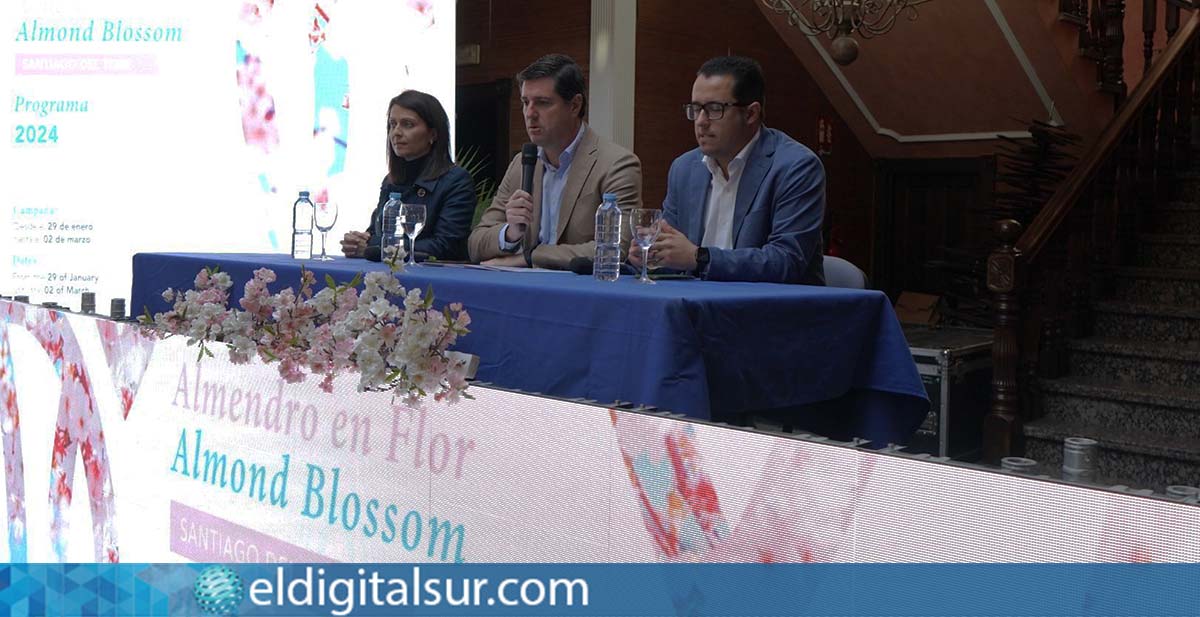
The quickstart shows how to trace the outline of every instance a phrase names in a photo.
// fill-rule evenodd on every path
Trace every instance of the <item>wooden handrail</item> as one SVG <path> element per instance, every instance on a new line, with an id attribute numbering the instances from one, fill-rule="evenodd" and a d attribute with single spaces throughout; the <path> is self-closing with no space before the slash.
<path id="1" fill-rule="evenodd" d="M 1196 13 L 1171 40 L 1160 58 L 1143 78 L 1112 121 L 1108 125 L 1095 144 L 1081 159 L 1072 172 L 1033 220 L 1017 242 L 1016 248 L 1027 264 L 1032 263 L 1075 204 L 1079 203 L 1085 190 L 1127 132 L 1134 126 L 1146 104 L 1150 101 L 1200 29 L 1200 13 Z"/>

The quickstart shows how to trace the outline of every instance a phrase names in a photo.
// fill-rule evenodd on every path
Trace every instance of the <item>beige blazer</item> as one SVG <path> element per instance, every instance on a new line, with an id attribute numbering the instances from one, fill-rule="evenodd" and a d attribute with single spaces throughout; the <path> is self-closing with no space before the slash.
<path id="1" fill-rule="evenodd" d="M 571 259 L 578 256 L 594 257 L 594 237 L 595 213 L 602 201 L 603 192 L 616 193 L 623 214 L 622 235 L 622 255 L 627 251 L 631 234 L 628 225 L 631 209 L 641 207 L 641 178 L 640 161 L 633 153 L 601 137 L 588 126 L 584 133 L 568 172 L 562 195 L 557 226 L 556 245 L 540 244 L 530 247 L 529 239 L 536 243 L 540 235 L 542 184 L 544 166 L 540 158 L 536 164 L 533 182 L 533 217 L 519 251 L 531 251 L 530 259 L 535 267 L 566 269 Z M 504 205 L 515 191 L 520 189 L 522 169 L 519 152 L 511 162 L 492 202 L 470 234 L 468 245 L 471 260 L 476 263 L 499 256 L 515 254 L 500 250 L 499 234 L 506 221 Z"/>

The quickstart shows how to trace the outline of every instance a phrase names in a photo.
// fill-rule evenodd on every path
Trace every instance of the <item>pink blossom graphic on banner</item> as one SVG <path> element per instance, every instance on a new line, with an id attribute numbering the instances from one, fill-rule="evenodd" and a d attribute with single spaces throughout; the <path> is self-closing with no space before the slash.
<path id="1" fill-rule="evenodd" d="M 276 101 L 263 72 L 263 59 L 255 46 L 263 42 L 262 36 L 256 36 L 274 9 L 274 1 L 246 0 L 242 4 L 240 15 L 241 29 L 236 43 L 237 67 L 236 77 L 240 93 L 241 119 L 244 143 L 254 152 L 261 155 L 257 178 L 261 188 L 266 194 L 275 194 L 277 190 L 270 163 L 280 147 L 280 137 L 276 114 Z M 279 248 L 279 240 L 274 230 L 268 230 L 268 240 L 273 248 Z"/>
<path id="2" fill-rule="evenodd" d="M 672 560 L 701 560 L 729 533 L 714 486 L 702 468 L 694 439 L 694 426 L 686 423 L 656 421 L 648 417 L 610 412 L 627 473 L 635 491 L 647 531 L 651 534 L 660 555 Z"/>
<path id="3" fill-rule="evenodd" d="M 275 120 L 275 104 L 273 96 L 269 93 L 261 72 L 261 59 L 244 50 L 240 55 L 241 62 L 237 71 L 238 84 L 242 91 L 241 97 L 243 134 L 246 144 L 260 149 L 265 153 L 271 153 L 279 144 L 279 135 Z"/>
<path id="4" fill-rule="evenodd" d="M 245 0 L 242 5 L 241 15 L 240 16 L 241 20 L 249 24 L 256 24 L 262 21 L 265 15 L 270 12 L 274 5 L 274 0 Z"/>
<path id="5" fill-rule="evenodd" d="M 330 17 L 326 10 L 322 6 L 321 2 L 314 3 L 314 11 L 311 28 L 308 36 L 311 48 L 314 50 L 322 44 L 326 38 L 326 29 L 330 21 Z"/>
<path id="6" fill-rule="evenodd" d="M 1165 541 L 1171 537 L 1171 527 L 1163 524 L 1162 518 L 1153 519 L 1135 515 L 1126 510 L 1121 502 L 1108 497 L 1103 512 L 1104 518 L 1093 561 L 1099 563 L 1150 563 L 1167 561 L 1162 554 Z"/>
<path id="7" fill-rule="evenodd" d="M 77 453 L 82 455 L 90 502 L 96 560 L 103 562 L 117 562 L 119 558 L 114 523 L 113 489 L 103 429 L 96 405 L 90 377 L 83 362 L 81 349 L 70 325 L 58 311 L 39 309 L 29 311 L 10 303 L 6 315 L 8 325 L 19 324 L 31 332 L 48 356 L 61 383 L 60 399 L 52 452 L 49 497 L 52 518 L 50 532 L 52 546 L 58 561 L 66 561 L 68 521 L 66 517 L 73 495 L 73 482 Z M 16 401 L 10 365 L 9 376 L 3 380 Z M 10 480 L 9 497 L 11 502 L 13 487 Z M 19 457 L 12 466 L 22 466 Z"/>
<path id="8" fill-rule="evenodd" d="M 792 563 L 853 561 L 853 522 L 874 468 L 874 457 L 857 457 L 860 465 L 846 467 L 844 448 L 814 446 L 806 443 L 780 439 L 775 442 L 755 484 L 749 502 L 726 542 L 720 543 L 709 555 L 711 562 L 771 562 Z"/>
<path id="9" fill-rule="evenodd" d="M 720 499 L 698 453 L 699 435 L 694 424 L 638 415 L 610 413 L 624 463 L 646 526 L 660 555 L 668 560 L 715 562 L 834 562 L 848 557 L 853 548 L 853 521 L 874 467 L 873 459 L 847 468 L 844 449 L 815 446 L 790 440 L 775 440 L 759 470 L 741 516 L 722 510 Z M 711 437 L 728 436 L 714 428 Z"/>
<path id="10" fill-rule="evenodd" d="M 96 321 L 106 360 L 121 401 L 123 417 L 127 418 L 137 394 L 138 389 L 149 362 L 154 347 L 155 339 L 144 334 L 142 327 L 102 319 Z"/>
<path id="11" fill-rule="evenodd" d="M 14 379 L 14 368 L 7 324 L 13 322 L 24 323 L 24 306 L 16 303 L 3 303 L 4 313 L 0 323 L 0 400 L 4 406 L 0 413 L 3 432 L 2 441 L 5 470 L 9 552 L 10 562 L 23 562 L 27 560 L 26 522 L 23 455 L 21 446 L 19 412 Z"/>
<path id="12" fill-rule="evenodd" d="M 434 10 L 434 0 L 408 0 L 408 8 L 412 10 L 423 18 L 423 28 L 429 28 L 433 27 L 435 23 Z"/>

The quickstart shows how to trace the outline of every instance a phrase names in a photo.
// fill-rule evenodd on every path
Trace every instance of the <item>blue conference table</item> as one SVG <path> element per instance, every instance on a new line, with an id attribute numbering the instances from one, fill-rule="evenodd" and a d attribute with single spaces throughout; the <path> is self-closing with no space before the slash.
<path id="1" fill-rule="evenodd" d="M 460 301 L 472 316 L 471 333 L 460 339 L 455 349 L 480 357 L 477 379 L 508 388 L 560 397 L 591 399 L 602 403 L 625 401 L 703 419 L 734 422 L 746 414 L 761 413 L 785 417 L 791 425 L 839 439 L 864 438 L 879 446 L 906 442 L 928 411 L 928 399 L 904 337 L 886 296 L 880 292 L 794 285 L 668 280 L 645 286 L 626 276 L 612 284 L 565 272 L 506 272 L 421 264 L 397 276 L 405 287 L 433 288 L 438 305 Z M 326 273 L 342 284 L 360 272 L 386 269 L 385 265 L 354 259 L 298 262 L 285 255 L 144 253 L 134 256 L 131 313 L 167 311 L 161 293 L 165 288 L 190 289 L 196 273 L 203 267 L 218 266 L 235 280 L 229 304 L 234 307 L 254 269 L 268 266 L 279 276 L 271 291 L 297 286 L 301 264 L 316 273 L 319 289 Z"/>

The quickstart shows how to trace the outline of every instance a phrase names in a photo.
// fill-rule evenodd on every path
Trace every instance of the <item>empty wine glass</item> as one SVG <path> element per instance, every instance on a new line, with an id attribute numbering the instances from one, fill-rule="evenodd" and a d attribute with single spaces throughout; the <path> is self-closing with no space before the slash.
<path id="1" fill-rule="evenodd" d="M 424 204 L 410 204 L 406 203 L 402 205 L 400 215 L 400 222 L 405 234 L 408 239 L 408 254 L 406 264 L 411 266 L 415 264 L 415 239 L 420 233 L 424 226 L 426 218 L 426 208 Z"/>
<path id="2" fill-rule="evenodd" d="M 332 261 L 332 257 L 327 256 L 326 251 L 326 241 L 327 233 L 335 226 L 338 216 L 338 207 L 335 202 L 323 201 L 319 201 L 315 204 L 314 225 L 321 233 L 321 254 L 318 261 Z"/>
<path id="3" fill-rule="evenodd" d="M 641 249 L 642 255 L 641 275 L 637 282 L 648 284 L 654 283 L 648 276 L 647 271 L 648 253 L 651 246 L 661 231 L 662 213 L 660 209 L 634 209 L 631 214 L 630 222 L 633 239 Z"/>

